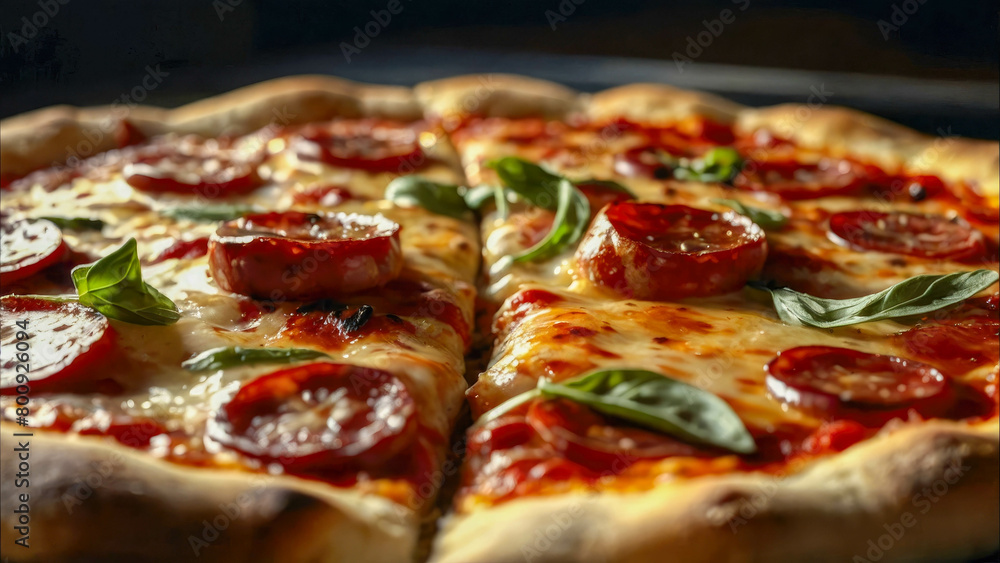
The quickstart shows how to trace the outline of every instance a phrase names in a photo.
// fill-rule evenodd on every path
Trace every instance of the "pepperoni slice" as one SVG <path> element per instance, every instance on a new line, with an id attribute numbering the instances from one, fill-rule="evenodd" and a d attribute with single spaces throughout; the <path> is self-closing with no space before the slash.
<path id="1" fill-rule="evenodd" d="M 209 199 L 223 198 L 252 192 L 263 183 L 256 170 L 262 153 L 228 146 L 224 140 L 212 139 L 204 140 L 192 137 L 186 137 L 169 144 L 162 144 L 150 148 L 149 154 L 140 153 L 137 160 L 124 165 L 122 174 L 126 182 L 137 190 L 153 193 L 170 193 L 195 195 Z"/>
<path id="2" fill-rule="evenodd" d="M 251 215 L 223 224 L 211 238 L 209 244 L 209 260 L 213 278 L 222 289 L 261 299 L 280 300 L 318 300 L 381 286 L 399 276 L 403 263 L 399 237 L 400 226 L 380 215 L 373 216 L 341 213 L 314 214 L 298 212 L 273 212 Z"/>
<path id="3" fill-rule="evenodd" d="M 468 453 L 486 457 L 494 451 L 505 450 L 527 444 L 536 434 L 532 426 L 519 416 L 505 416 L 488 422 L 470 429 L 466 448 Z"/>
<path id="4" fill-rule="evenodd" d="M 535 401 L 528 409 L 527 421 L 543 439 L 568 459 L 594 470 L 622 470 L 636 461 L 674 456 L 699 456 L 700 449 L 664 435 L 630 427 L 610 424 L 607 419 L 584 406 L 564 399 Z"/>
<path id="5" fill-rule="evenodd" d="M 417 135 L 412 129 L 374 124 L 366 121 L 340 121 L 326 127 L 306 127 L 291 144 L 299 158 L 304 160 L 321 161 L 335 166 L 379 172 L 410 173 L 426 163 L 427 159 L 417 140 Z"/>
<path id="6" fill-rule="evenodd" d="M 0 283 L 7 284 L 26 278 L 62 260 L 68 252 L 68 248 L 64 243 L 60 229 L 54 224 L 46 220 L 27 221 L 23 220 L 4 225 L 0 245 L 1 260 L 0 265 Z"/>
<path id="7" fill-rule="evenodd" d="M 209 426 L 209 433 L 213 438 L 250 456 L 278 463 L 291 470 L 323 470 L 344 467 L 373 467 L 401 452 L 414 438 L 417 425 L 414 401 L 402 382 L 390 372 L 345 364 L 314 363 L 273 372 L 245 384 L 225 406 Z"/>
<path id="8" fill-rule="evenodd" d="M 908 255 L 924 258 L 973 259 L 983 257 L 987 251 L 984 236 L 961 218 L 950 219 L 940 215 L 922 215 L 899 212 L 882 212 L 865 210 L 837 213 L 829 218 L 829 236 L 834 242 L 856 249 Z"/>
<path id="9" fill-rule="evenodd" d="M 613 164 L 615 172 L 620 175 L 626 177 L 652 178 L 664 180 L 672 178 L 673 170 L 658 157 L 658 148 L 650 146 L 644 146 L 631 149 L 614 155 Z"/>
<path id="10" fill-rule="evenodd" d="M 747 163 L 741 173 L 734 178 L 733 185 L 741 189 L 774 193 L 786 200 L 801 200 L 832 196 L 854 195 L 871 182 L 866 169 L 859 164 L 847 160 L 826 158 L 814 164 L 805 164 L 792 160 L 768 161 L 751 161 Z"/>
<path id="11" fill-rule="evenodd" d="M 58 385 L 72 384 L 94 372 L 99 362 L 110 354 L 114 346 L 115 334 L 106 317 L 94 310 L 74 302 L 65 303 L 32 297 L 8 295 L 0 298 L 0 306 L 5 322 L 0 330 L 3 349 L 7 350 L 0 379 L 0 394 L 20 393 L 17 386 L 27 384 L 34 391 L 48 391 Z M 20 358 L 19 353 L 27 354 Z"/>
<path id="12" fill-rule="evenodd" d="M 925 416 L 933 416 L 943 411 L 948 393 L 948 382 L 940 372 L 930 365 L 893 356 L 867 353 L 850 349 L 825 346 L 804 346 L 781 351 L 777 357 L 765 366 L 767 388 L 776 398 L 820 417 L 834 419 L 847 418 L 863 423 L 877 424 L 896 416 L 905 416 L 906 410 L 913 409 Z"/>
<path id="13" fill-rule="evenodd" d="M 162 262 L 169 259 L 193 259 L 200 258 L 208 253 L 209 237 L 199 237 L 191 240 L 178 239 L 170 246 L 165 249 L 156 256 L 150 260 L 150 264 L 154 264 Z"/>
<path id="14" fill-rule="evenodd" d="M 760 272 L 768 253 L 764 232 L 748 218 L 733 212 L 719 213 L 685 206 L 626 202 L 610 205 L 599 213 L 579 247 L 576 255 L 582 274 L 593 282 L 628 298 L 664 300 L 716 295 L 738 290 L 752 277 Z"/>
<path id="15" fill-rule="evenodd" d="M 910 329 L 894 337 L 910 354 L 942 369 L 949 375 L 960 375 L 983 366 L 995 366 L 1000 358 L 1000 348 L 998 344 L 1000 332 L 1000 322 L 986 318 L 974 318 L 963 320 L 941 321 Z"/>

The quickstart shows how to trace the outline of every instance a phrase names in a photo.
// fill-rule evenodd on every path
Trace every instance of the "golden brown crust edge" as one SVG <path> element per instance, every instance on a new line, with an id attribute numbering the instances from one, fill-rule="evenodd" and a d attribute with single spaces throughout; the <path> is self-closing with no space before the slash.
<path id="1" fill-rule="evenodd" d="M 553 119 L 565 119 L 581 111 L 581 97 L 577 92 L 558 84 L 543 80 L 514 75 L 487 73 L 453 77 L 420 83 L 414 87 L 414 94 L 428 116 L 438 118 L 459 118 L 472 115 L 488 117 L 517 117 L 538 116 Z"/>
<path id="2" fill-rule="evenodd" d="M 115 131 L 119 121 L 126 118 L 146 135 L 153 135 L 171 132 L 211 136 L 244 134 L 271 125 L 281 126 L 327 120 L 336 117 L 378 117 L 413 121 L 422 118 L 423 113 L 410 89 L 401 87 L 366 85 L 326 76 L 296 76 L 259 83 L 173 109 L 138 106 L 130 107 L 118 105 L 88 108 L 55 105 L 0 121 L 0 174 L 22 175 L 41 167 L 63 164 L 75 158 L 85 158 L 116 147 Z"/>
<path id="3" fill-rule="evenodd" d="M 576 561 L 607 563 L 821 561 L 950 561 L 987 553 L 999 546 L 996 530 L 1000 524 L 998 470 L 998 427 L 996 419 L 977 428 L 943 420 L 901 429 L 892 434 L 859 445 L 839 455 L 818 462 L 798 475 L 734 474 L 663 485 L 649 491 L 626 493 L 580 493 L 513 500 L 494 508 L 450 517 L 438 539 L 431 563 L 566 563 Z"/>
<path id="4" fill-rule="evenodd" d="M 948 130 L 942 130 L 940 137 L 927 136 L 893 122 L 852 109 L 830 106 L 814 107 L 796 104 L 786 104 L 771 107 L 743 110 L 734 125 L 739 134 L 750 134 L 759 130 L 765 130 L 779 137 L 791 140 L 801 147 L 828 152 L 836 156 L 846 156 L 878 165 L 890 173 L 900 172 L 937 175 L 951 183 L 964 182 L 991 207 L 997 208 L 1000 195 L 1000 142 L 969 139 L 951 135 Z"/>
<path id="5" fill-rule="evenodd" d="M 0 495 L 0 536 L 11 561 L 37 562 L 126 561 L 133 562 L 266 562 L 325 563 L 356 561 L 392 563 L 409 560 L 417 540 L 418 518 L 412 511 L 383 498 L 289 477 L 177 465 L 159 460 L 106 439 L 36 431 L 28 438 L 13 433 L 32 431 L 2 423 L 3 444 L 9 453 L 22 441 L 29 442 L 30 475 L 27 487 L 13 487 L 18 462 L 17 455 L 5 455 L 0 463 L 5 484 Z M 30 520 L 29 549 L 13 544 L 20 535 L 14 527 L 21 493 L 29 494 Z"/>
<path id="6" fill-rule="evenodd" d="M 272 124 L 296 124 L 336 117 L 374 116 L 401 119 L 459 117 L 472 114 L 508 117 L 536 115 L 560 120 L 579 115 L 598 121 L 621 117 L 651 122 L 666 121 L 703 114 L 724 123 L 733 123 L 738 132 L 749 133 L 763 128 L 809 148 L 820 149 L 880 165 L 891 172 L 936 174 L 951 182 L 964 182 L 992 208 L 1000 207 L 1000 143 L 949 136 L 931 137 L 866 113 L 833 106 L 787 104 L 764 108 L 747 108 L 716 96 L 657 84 L 631 84 L 586 96 L 549 81 L 504 74 L 480 74 L 455 77 L 422 83 L 413 88 L 367 85 L 325 76 L 295 76 L 268 81 L 170 110 L 140 106 L 129 108 L 118 106 L 92 108 L 50 107 L 0 121 L 0 174 L 16 175 L 114 148 L 114 126 L 125 116 L 147 134 L 172 132 L 212 135 L 245 133 Z"/>

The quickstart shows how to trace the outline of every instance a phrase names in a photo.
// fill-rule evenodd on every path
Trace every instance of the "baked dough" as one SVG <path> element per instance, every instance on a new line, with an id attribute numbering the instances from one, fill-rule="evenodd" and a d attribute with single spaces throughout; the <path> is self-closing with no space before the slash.
<path id="1" fill-rule="evenodd" d="M 518 499 L 494 508 L 448 517 L 432 558 L 441 563 L 528 561 L 752 561 L 841 560 L 867 556 L 870 539 L 892 559 L 935 559 L 977 554 L 997 548 L 1000 431 L 996 418 L 977 426 L 941 421 L 903 426 L 783 478 L 751 473 L 671 482 L 645 492 L 577 494 Z M 214 135 L 246 133 L 275 122 L 293 124 L 342 117 L 370 116 L 403 119 L 458 117 L 474 113 L 491 116 L 610 119 L 620 116 L 657 123 L 700 114 L 734 125 L 738 131 L 771 130 L 803 145 L 882 165 L 890 170 L 921 171 L 966 184 L 994 211 L 1000 200 L 1000 165 L 997 142 L 951 138 L 935 139 L 869 115 L 847 109 L 788 105 L 752 110 L 713 96 L 656 85 L 632 85 L 584 96 L 552 83 L 517 76 L 475 75 L 422 83 L 413 89 L 363 85 L 321 76 L 291 77 L 267 82 L 171 110 L 146 107 L 48 108 L 0 121 L 0 173 L 15 176 L 68 161 L 88 142 L 91 154 L 114 148 L 113 124 L 125 116 L 147 136 L 169 132 Z M 296 478 L 173 465 L 102 439 L 36 431 L 31 439 L 32 548 L 15 554 L 23 561 L 407 561 L 411 556 L 421 515 L 387 500 Z M 243 494 L 250 496 L 240 515 L 227 524 L 232 541 L 224 553 L 209 546 L 195 553 L 191 541 Z M 17 490 L 7 486 L 2 493 L 2 542 L 11 544 Z M 916 521 L 887 549 L 880 538 L 908 514 Z M 948 487 L 923 514 L 916 495 L 940 491 L 942 482 Z M 10 484 L 17 460 L 4 455 L 1 474 Z M 90 481 L 90 496 L 82 505 L 65 504 Z M 18 427 L 3 422 L 4 444 L 11 444 Z M 101 466 L 112 464 L 110 476 L 101 478 Z M 742 512 L 747 505 L 757 510 L 747 519 Z"/>

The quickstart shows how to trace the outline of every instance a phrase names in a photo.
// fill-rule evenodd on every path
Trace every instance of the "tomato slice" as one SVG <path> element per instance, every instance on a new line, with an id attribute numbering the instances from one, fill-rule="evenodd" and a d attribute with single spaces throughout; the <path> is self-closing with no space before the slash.
<path id="1" fill-rule="evenodd" d="M 800 200 L 834 196 L 855 195 L 871 182 L 866 169 L 859 164 L 843 159 L 825 158 L 814 164 L 804 164 L 794 160 L 762 161 L 749 161 L 733 181 L 734 187 L 754 191 L 765 191 L 774 193 L 786 200 Z"/>
<path id="2" fill-rule="evenodd" d="M 68 248 L 64 242 L 59 228 L 48 220 L 21 220 L 3 226 L 3 235 L 0 239 L 0 250 L 2 257 L 0 264 L 0 283 L 7 284 L 26 278 L 62 260 L 68 254 Z"/>
<path id="3" fill-rule="evenodd" d="M 261 299 L 280 300 L 318 300 L 381 286 L 398 277 L 403 265 L 399 236 L 400 226 L 380 215 L 373 216 L 341 213 L 314 214 L 299 212 L 272 212 L 251 215 L 223 224 L 211 238 L 209 244 L 209 260 L 213 278 L 222 289 Z"/>
<path id="4" fill-rule="evenodd" d="M 315 363 L 276 371 L 245 384 L 223 408 L 208 428 L 211 437 L 250 456 L 277 463 L 291 470 L 323 470 L 348 466 L 373 467 L 399 453 L 414 440 L 417 425 L 415 402 L 401 381 L 390 372 L 345 364 Z"/>
<path id="5" fill-rule="evenodd" d="M 595 283 L 625 297 L 656 300 L 665 300 L 716 295 L 738 290 L 761 270 L 768 253 L 764 232 L 748 218 L 733 212 L 720 213 L 678 205 L 624 202 L 610 205 L 598 214 L 580 245 L 576 255 L 582 274 Z"/>
<path id="6" fill-rule="evenodd" d="M 876 424 L 897 416 L 905 416 L 906 410 L 913 409 L 925 416 L 933 416 L 942 412 L 948 394 L 948 382 L 942 373 L 928 364 L 892 356 L 868 353 L 850 349 L 826 346 L 804 346 L 781 351 L 777 357 L 765 366 L 767 388 L 777 399 L 821 417 L 834 419 L 845 418 L 859 422 Z"/>
<path id="7" fill-rule="evenodd" d="M 33 391 L 49 391 L 56 386 L 76 383 L 96 371 L 97 365 L 113 351 L 116 334 L 106 318 L 95 310 L 73 302 L 60 302 L 26 296 L 8 295 L 0 298 L 0 306 L 5 322 L 0 330 L 3 349 L 9 351 L 3 361 L 3 369 L 0 378 L 0 394 L 18 394 L 18 386 L 27 383 Z M 26 342 L 29 350 L 26 361 L 18 361 L 19 342 Z"/>
<path id="8" fill-rule="evenodd" d="M 922 258 L 974 259 L 983 257 L 987 251 L 984 236 L 961 218 L 950 219 L 940 215 L 922 215 L 899 212 L 883 212 L 864 210 L 838 213 L 829 218 L 829 238 L 839 244 L 856 249 L 908 255 Z"/>
<path id="9" fill-rule="evenodd" d="M 638 460 L 653 459 L 675 456 L 696 456 L 703 452 L 697 448 L 664 435 L 632 427 L 615 425 L 599 414 L 580 404 L 564 399 L 537 400 L 528 408 L 527 421 L 544 440 L 568 459 L 594 470 L 604 470 L 621 471 Z"/>
<path id="10" fill-rule="evenodd" d="M 320 161 L 336 166 L 378 172 L 411 173 L 426 163 L 427 158 L 418 142 L 416 132 L 408 128 L 364 121 L 337 121 L 325 127 L 310 126 L 302 130 L 299 136 L 290 143 L 300 159 L 314 161 Z"/>
<path id="11" fill-rule="evenodd" d="M 188 136 L 168 144 L 161 143 L 137 154 L 136 160 L 125 164 L 122 170 L 123 177 L 128 184 L 138 190 L 153 193 L 170 193 L 195 195 L 209 199 L 223 198 L 252 192 L 263 183 L 257 172 L 257 167 L 263 156 L 262 151 L 230 146 L 231 141 L 216 139 L 204 139 Z"/>

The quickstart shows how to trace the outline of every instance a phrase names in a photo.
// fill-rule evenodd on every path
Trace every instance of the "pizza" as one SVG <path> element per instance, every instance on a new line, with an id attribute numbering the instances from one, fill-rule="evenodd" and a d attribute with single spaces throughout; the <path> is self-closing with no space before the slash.
<path id="1" fill-rule="evenodd" d="M 3 121 L 0 154 L 3 232 L 0 403 L 4 439 L 1 541 L 14 561 L 432 561 L 441 563 L 607 561 L 959 560 L 996 551 L 1000 499 L 998 221 L 1000 173 L 997 142 L 929 137 L 851 109 L 791 105 L 751 109 L 709 95 L 644 83 L 584 95 L 538 79 L 488 75 L 444 79 L 407 88 L 362 85 L 325 77 L 290 77 L 177 108 L 49 108 Z"/>

